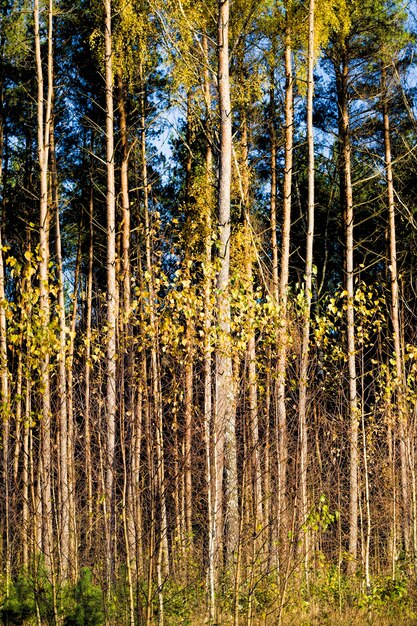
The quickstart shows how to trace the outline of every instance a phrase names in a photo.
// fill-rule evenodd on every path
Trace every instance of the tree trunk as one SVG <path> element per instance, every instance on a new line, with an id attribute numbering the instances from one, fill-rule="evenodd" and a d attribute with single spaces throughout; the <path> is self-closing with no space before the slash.
<path id="1" fill-rule="evenodd" d="M 238 495 L 237 472 L 235 420 L 235 395 L 232 365 L 230 327 L 230 304 L 228 292 L 230 265 L 230 204 L 231 184 L 232 128 L 229 76 L 229 0 L 218 0 L 218 86 L 220 117 L 220 140 L 218 204 L 219 246 L 220 267 L 217 278 L 218 302 L 217 300 L 219 334 L 216 352 L 216 407 L 214 430 L 215 492 L 215 554 L 218 576 L 220 576 L 223 523 L 227 565 L 231 565 L 237 542 L 239 531 Z M 223 471 L 224 473 L 224 495 L 223 492 Z"/>
<path id="2" fill-rule="evenodd" d="M 389 266 L 391 277 L 391 318 L 393 330 L 396 379 L 395 383 L 397 403 L 398 430 L 400 445 L 401 479 L 402 495 L 403 527 L 404 548 L 406 553 L 410 553 L 411 543 L 411 534 L 410 503 L 408 465 L 408 458 L 410 446 L 408 435 L 408 418 L 404 390 L 404 376 L 401 345 L 398 278 L 397 267 L 395 202 L 393 178 L 388 101 L 388 93 L 386 81 L 386 69 L 382 66 L 381 77 L 382 103 L 384 132 L 385 162 L 388 203 L 390 262 Z"/>
<path id="3" fill-rule="evenodd" d="M 58 370 L 59 432 L 59 457 L 60 469 L 59 473 L 60 505 L 59 521 L 60 525 L 60 552 L 61 580 L 66 581 L 69 570 L 69 525 L 70 519 L 69 502 L 68 459 L 68 425 L 67 402 L 66 349 L 66 341 L 67 337 L 64 295 L 64 285 L 61 242 L 59 207 L 58 203 L 58 187 L 56 161 L 54 124 L 52 118 L 51 123 L 50 144 L 51 183 L 52 210 L 55 216 L 56 262 L 58 278 L 59 330 L 59 336 L 60 348 Z"/>
<path id="4" fill-rule="evenodd" d="M 213 503 L 213 461 L 211 431 L 213 413 L 212 408 L 212 368 L 211 347 L 212 303 L 212 289 L 213 285 L 212 272 L 212 219 L 213 197 L 213 157 L 211 145 L 210 126 L 211 102 L 208 44 L 206 35 L 203 37 L 203 45 L 205 61 L 204 82 L 204 92 L 206 107 L 206 127 L 207 139 L 205 157 L 206 189 L 205 231 L 204 244 L 204 432 L 205 454 L 205 477 L 207 500 L 208 561 L 207 573 L 208 577 L 208 610 L 210 622 L 214 622 L 216 609 L 215 604 L 215 570 L 214 543 L 215 539 L 213 522 L 214 518 Z"/>
<path id="5" fill-rule="evenodd" d="M 115 455 L 116 397 L 116 343 L 117 309 L 116 256 L 115 215 L 115 181 L 114 158 L 114 122 L 113 89 L 112 38 L 112 7 L 111 0 L 104 0 L 105 12 L 104 38 L 105 44 L 105 80 L 106 102 L 106 162 L 107 184 L 106 202 L 107 212 L 107 343 L 106 370 L 106 382 L 107 386 L 106 401 L 107 434 L 105 499 L 107 572 L 109 587 L 113 571 L 112 555 L 113 551 L 112 541 L 115 516 L 113 494 L 114 485 Z"/>
<path id="6" fill-rule="evenodd" d="M 10 425 L 10 406 L 7 349 L 7 339 L 5 287 L 5 283 L 2 234 L 4 215 L 2 215 L 0 226 L 0 379 L 1 401 L 2 410 L 1 414 L 2 428 L 3 467 L 4 509 L 4 537 L 3 541 L 4 549 L 3 553 L 5 566 L 5 588 L 6 598 L 9 598 L 10 571 L 11 567 L 10 540 L 10 513 L 9 508 L 10 504 L 9 453 Z M 3 117 L 3 72 L 0 68 L 0 181 L 0 187 L 4 201 L 3 169 L 2 171 L 3 159 L 4 140 Z"/>
<path id="7" fill-rule="evenodd" d="M 278 458 L 278 515 L 279 533 L 282 545 L 286 546 L 289 527 L 289 516 L 287 496 L 287 474 L 288 452 L 286 406 L 285 398 L 286 392 L 286 368 L 288 335 L 288 321 L 287 308 L 289 269 L 292 187 L 293 139 L 293 83 L 292 60 L 292 47 L 290 30 L 288 23 L 290 18 L 287 14 L 286 18 L 287 22 L 285 40 L 285 75 L 286 79 L 285 96 L 285 161 L 284 165 L 282 243 L 281 256 L 281 270 L 279 288 L 279 301 L 280 321 L 277 342 L 277 412 L 276 431 Z"/>
<path id="8" fill-rule="evenodd" d="M 309 358 L 310 328 L 310 319 L 312 295 L 313 253 L 314 227 L 314 169 L 315 165 L 314 150 L 313 108 L 314 82 L 313 70 L 314 66 L 314 40 L 315 0 L 310 0 L 309 5 L 308 69 L 307 114 L 308 171 L 308 203 L 305 278 L 305 298 L 303 322 L 302 344 L 299 386 L 299 418 L 300 440 L 300 475 L 301 523 L 305 524 L 308 514 L 307 472 L 308 452 L 307 409 L 308 370 Z M 309 528 L 304 528 L 304 559 L 307 575 L 308 569 L 309 539 Z"/>
<path id="9" fill-rule="evenodd" d="M 149 310 L 150 324 L 155 334 L 151 346 L 151 379 L 153 402 L 153 412 L 155 432 L 156 469 L 160 517 L 159 522 L 159 540 L 157 572 L 159 577 L 168 573 L 169 568 L 168 533 L 166 497 L 164 440 L 163 429 L 162 396 L 159 361 L 157 319 L 155 307 L 154 269 L 152 255 L 152 241 L 149 206 L 149 190 L 146 145 L 146 137 L 145 128 L 146 118 L 145 114 L 146 110 L 144 90 L 142 86 L 141 113 L 141 124 L 142 128 L 141 141 L 142 177 L 144 195 L 143 199 L 144 207 L 146 256 L 147 286 L 149 293 Z M 160 620 L 163 603 L 162 598 L 162 587 L 158 587 L 160 611 Z M 141 83 L 143 86 L 142 66 L 140 66 L 140 73 Z"/>
<path id="10" fill-rule="evenodd" d="M 50 216 L 48 208 L 48 157 L 49 151 L 53 88 L 52 25 L 52 0 L 48 3 L 48 47 L 47 70 L 47 90 L 46 103 L 44 99 L 44 80 L 41 53 L 40 16 L 39 0 L 34 0 L 34 22 L 35 56 L 38 90 L 37 97 L 38 157 L 40 176 L 40 219 L 39 223 L 40 251 L 39 276 L 40 284 L 40 314 L 43 326 L 48 329 L 50 316 L 49 289 L 49 238 Z M 50 353 L 46 351 L 41 364 L 40 382 L 42 389 L 42 422 L 41 427 L 42 449 L 42 484 L 43 548 L 47 568 L 52 566 L 52 480 L 51 413 L 50 384 Z"/>
<path id="11" fill-rule="evenodd" d="M 349 547 L 350 559 L 348 565 L 348 570 L 352 575 L 356 570 L 358 530 L 358 413 L 356 361 L 354 305 L 354 281 L 353 204 L 351 174 L 351 150 L 349 130 L 348 87 L 349 72 L 347 56 L 343 51 L 340 65 L 336 67 L 336 74 L 338 105 L 338 116 L 340 155 L 341 201 L 343 211 L 345 235 L 345 261 L 347 301 L 346 305 L 347 325 L 347 341 L 349 386 L 348 390 L 349 404 L 350 479 L 349 496 Z"/>
<path id="12" fill-rule="evenodd" d="M 94 206 L 93 183 L 91 176 L 90 185 L 89 214 L 89 239 L 88 262 L 87 287 L 86 300 L 86 328 L 85 351 L 85 371 L 84 369 L 85 381 L 84 433 L 85 441 L 85 476 L 86 482 L 87 514 L 85 535 L 86 539 L 87 555 L 91 552 L 93 525 L 93 475 L 91 445 L 91 371 L 92 367 L 91 362 L 92 313 L 93 281 L 94 246 L 93 241 L 93 214 Z"/>

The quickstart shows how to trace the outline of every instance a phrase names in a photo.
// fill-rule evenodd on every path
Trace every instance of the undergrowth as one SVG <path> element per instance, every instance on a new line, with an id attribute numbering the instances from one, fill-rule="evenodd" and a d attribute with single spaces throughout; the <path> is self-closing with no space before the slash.
<path id="1" fill-rule="evenodd" d="M 283 626 L 358 626 L 362 625 L 389 626 L 414 626 L 417 622 L 417 587 L 403 572 L 394 580 L 387 575 L 374 578 L 369 589 L 365 587 L 362 576 L 349 577 L 330 564 L 306 575 L 293 574 L 286 584 L 276 576 L 261 576 L 242 581 L 237 600 L 231 584 L 218 599 L 219 613 L 217 626 L 232 626 L 237 610 L 239 624 L 255 626 L 275 626 L 279 623 Z M 40 564 L 35 575 L 23 572 L 11 582 L 7 593 L 3 582 L 0 598 L 0 622 L 8 626 L 124 626 L 130 623 L 128 593 L 125 575 L 121 571 L 119 583 L 105 594 L 88 568 L 83 569 L 75 585 L 53 586 L 45 568 Z M 170 579 L 165 581 L 162 591 L 165 626 L 208 626 L 204 581 L 194 576 L 176 584 Z M 135 588 L 135 623 L 139 626 L 145 625 L 147 589 L 143 580 Z M 153 623 L 158 624 L 160 590 L 156 586 L 151 591 Z"/>

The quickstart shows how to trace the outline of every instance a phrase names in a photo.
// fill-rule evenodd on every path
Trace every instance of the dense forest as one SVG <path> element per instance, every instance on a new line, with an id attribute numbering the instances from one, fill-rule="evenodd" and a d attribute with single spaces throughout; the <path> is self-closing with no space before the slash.
<path id="1" fill-rule="evenodd" d="M 1 0 L 0 37 L 0 621 L 7 625 L 144 625 L 417 624 L 417 160 L 415 4 L 392 0 Z"/>

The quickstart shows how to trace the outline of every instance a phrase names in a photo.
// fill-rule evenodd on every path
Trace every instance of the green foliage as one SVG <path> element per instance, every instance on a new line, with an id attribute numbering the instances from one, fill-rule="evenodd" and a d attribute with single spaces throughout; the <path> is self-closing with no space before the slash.
<path id="1" fill-rule="evenodd" d="M 64 626 L 99 626 L 105 622 L 102 592 L 100 588 L 93 584 L 92 571 L 88 568 L 83 568 L 79 580 L 69 595 L 70 603 L 70 608 L 67 615 L 64 620 Z"/>
<path id="2" fill-rule="evenodd" d="M 99 626 L 105 622 L 102 593 L 100 588 L 93 584 L 91 569 L 82 568 L 80 579 L 73 588 L 69 585 L 55 589 L 56 598 L 54 600 L 54 592 L 52 583 L 42 562 L 38 566 L 37 576 L 23 572 L 10 585 L 7 599 L 4 595 L 0 608 L 0 621 L 11 626 L 30 625 L 38 623 L 38 617 L 45 624 L 55 624 L 54 609 L 54 603 L 59 617 L 63 622 L 64 626 Z"/>
<path id="3" fill-rule="evenodd" d="M 42 621 L 49 624 L 54 623 L 54 602 L 52 585 L 42 561 L 38 566 L 37 574 L 21 573 L 14 582 L 10 583 L 8 597 L 4 599 L 0 611 L 0 619 L 2 623 L 6 623 L 10 626 L 17 626 L 25 624 L 36 624 L 37 612 Z"/>
<path id="4" fill-rule="evenodd" d="M 337 521 L 339 517 L 339 513 L 336 509 L 334 512 L 330 511 L 326 496 L 323 493 L 320 497 L 318 505 L 312 509 L 307 517 L 304 527 L 305 530 L 311 530 L 317 532 L 320 528 L 323 532 L 327 530 L 330 525 Z"/>

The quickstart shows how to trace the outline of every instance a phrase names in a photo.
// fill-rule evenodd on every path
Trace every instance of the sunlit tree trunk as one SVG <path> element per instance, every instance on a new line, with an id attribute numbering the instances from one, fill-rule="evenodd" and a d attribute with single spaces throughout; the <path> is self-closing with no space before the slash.
<path id="1" fill-rule="evenodd" d="M 278 458 L 278 520 L 280 536 L 283 547 L 287 542 L 288 524 L 287 475 L 288 450 L 287 433 L 286 401 L 286 368 L 288 335 L 288 315 L 287 311 L 290 247 L 291 212 L 292 194 L 293 146 L 293 88 L 292 47 L 291 36 L 289 24 L 290 16 L 286 15 L 287 21 L 285 39 L 285 147 L 283 194 L 283 211 L 281 257 L 281 268 L 279 286 L 279 310 L 280 316 L 277 343 L 277 409 L 276 431 Z"/>
<path id="2" fill-rule="evenodd" d="M 106 456 L 105 512 L 107 567 L 108 585 L 110 585 L 113 567 L 112 558 L 113 548 L 112 541 L 115 519 L 113 495 L 114 485 L 115 453 L 116 405 L 116 337 L 117 315 L 116 250 L 115 211 L 115 180 L 114 157 L 114 121 L 113 88 L 112 37 L 112 5 L 111 0 L 105 0 L 104 4 L 105 12 L 104 37 L 105 47 L 104 55 L 105 67 L 106 117 L 106 163 L 107 185 L 106 201 L 107 213 L 107 336 L 106 377 L 107 390 L 106 395 L 107 445 Z"/>
<path id="3" fill-rule="evenodd" d="M 0 380 L 1 402 L 2 410 L 0 414 L 2 419 L 3 485 L 4 491 L 3 495 L 4 499 L 4 541 L 5 585 L 6 597 L 9 596 L 10 571 L 11 565 L 10 542 L 10 512 L 9 508 L 10 502 L 9 450 L 10 428 L 10 406 L 7 350 L 6 306 L 5 291 L 5 283 L 2 234 L 2 224 L 0 224 Z M 3 82 L 1 79 L 0 84 L 0 189 L 4 197 L 3 174 L 2 168 L 3 160 L 3 141 L 4 137 L 3 126 Z"/>
<path id="4" fill-rule="evenodd" d="M 214 622 L 215 616 L 215 560 L 214 553 L 215 545 L 213 503 L 213 463 L 211 428 L 213 415 L 212 398 L 212 366 L 211 347 L 212 303 L 212 289 L 213 285 L 212 272 L 212 224 L 213 194 L 213 157 L 211 144 L 210 127 L 211 103 L 209 64 L 209 57 L 207 36 L 203 37 L 203 45 L 205 66 L 204 75 L 204 93 L 206 109 L 206 125 L 207 139 L 205 155 L 206 190 L 205 231 L 204 244 L 204 428 L 205 450 L 205 476 L 207 500 L 208 558 L 208 609 L 210 621 Z"/>
<path id="5" fill-rule="evenodd" d="M 254 308 L 255 304 L 253 284 L 253 271 L 254 245 L 250 214 L 250 181 L 247 115 L 244 111 L 242 123 L 242 140 L 243 158 L 242 181 L 245 239 L 245 275 L 248 295 L 248 342 L 247 346 L 249 406 L 248 441 L 251 459 L 251 474 L 253 506 L 253 514 L 254 528 L 263 527 L 262 490 L 260 456 L 258 401 L 256 357 L 255 328 L 255 313 Z M 255 529 L 254 536 L 258 533 Z"/>
<path id="6" fill-rule="evenodd" d="M 220 575 L 223 526 L 224 531 L 227 565 L 231 565 L 234 552 L 236 548 L 239 530 L 235 419 L 235 395 L 232 365 L 230 327 L 230 304 L 228 292 L 230 265 L 230 205 L 232 149 L 232 126 L 229 75 L 229 0 L 218 0 L 218 86 L 220 117 L 220 143 L 218 197 L 219 250 L 220 266 L 217 278 L 218 302 L 217 301 L 219 334 L 216 352 L 216 399 L 214 433 L 215 463 L 215 554 L 217 562 L 217 574 Z M 223 471 L 224 473 L 224 495 L 223 492 Z"/>
<path id="7" fill-rule="evenodd" d="M 59 327 L 59 340 L 60 346 L 58 370 L 59 432 L 59 454 L 60 470 L 59 474 L 60 512 L 59 518 L 60 526 L 60 569 L 61 579 L 66 580 L 69 570 L 69 521 L 70 517 L 69 506 L 68 453 L 68 425 L 67 404 L 66 341 L 67 337 L 64 295 L 64 287 L 63 268 L 58 197 L 58 187 L 56 161 L 54 123 L 51 119 L 50 148 L 52 209 L 55 220 L 55 243 L 58 280 Z"/>
<path id="8" fill-rule="evenodd" d="M 278 242 L 277 237 L 277 148 L 276 125 L 275 78 L 275 69 L 273 65 L 270 70 L 271 77 L 270 82 L 269 99 L 270 157 L 270 168 L 271 172 L 270 187 L 270 216 L 272 263 L 272 282 L 271 289 L 275 309 L 278 305 L 279 298 Z M 266 415 L 267 429 L 265 463 L 268 470 L 265 471 L 267 485 L 268 503 L 269 540 L 268 555 L 269 564 L 271 563 L 273 548 L 273 543 L 276 537 L 275 530 L 275 520 L 277 508 L 276 501 L 276 486 L 272 475 L 276 476 L 276 469 L 272 459 L 278 459 L 278 432 L 270 427 L 271 417 L 271 405 L 276 413 L 275 418 L 278 419 L 277 406 L 271 400 L 275 384 L 270 375 L 268 379 L 270 387 L 270 392 L 267 396 L 267 408 Z M 270 352 L 270 369 L 274 368 L 276 362 Z M 273 40 L 273 49 L 275 53 L 275 44 Z"/>
<path id="9" fill-rule="evenodd" d="M 85 455 L 84 472 L 86 483 L 87 514 L 85 534 L 86 538 L 87 554 L 91 552 L 93 521 L 93 488 L 92 465 L 91 442 L 91 371 L 92 367 L 91 360 L 92 312 L 94 247 L 93 238 L 94 233 L 93 224 L 94 199 L 93 190 L 93 181 L 90 179 L 89 216 L 88 262 L 86 297 L 86 328 L 84 374 L 85 378 L 84 400 L 85 404 L 84 409 L 84 423 Z"/>
<path id="10" fill-rule="evenodd" d="M 314 224 L 314 169 L 315 165 L 314 146 L 313 111 L 314 79 L 313 73 L 314 65 L 314 40 L 315 0 L 310 0 L 309 5 L 308 69 L 307 85 L 307 132 L 308 154 L 308 195 L 307 230 L 305 273 L 305 302 L 304 307 L 299 387 L 299 417 L 300 439 L 300 485 L 301 507 L 301 521 L 303 525 L 306 521 L 308 514 L 307 471 L 308 453 L 307 408 L 308 372 L 309 356 L 310 330 L 310 320 L 312 293 L 313 256 Z M 304 559 L 307 573 L 309 546 L 309 528 L 304 528 Z"/>
<path id="11" fill-rule="evenodd" d="M 185 350 L 184 380 L 185 384 L 184 405 L 184 502 L 186 541 L 187 545 L 192 545 L 192 442 L 193 430 L 192 426 L 193 418 L 193 372 L 194 334 L 193 321 L 191 317 L 187 316 L 185 323 L 185 339 L 186 343 Z M 191 147 L 192 139 L 192 97 L 191 90 L 189 90 L 187 100 L 187 135 L 186 139 L 188 155 L 186 162 L 185 202 L 187 207 L 187 213 L 191 215 L 192 203 L 191 193 L 192 159 Z"/>
<path id="12" fill-rule="evenodd" d="M 400 326 L 398 277 L 397 266 L 397 252 L 395 208 L 395 201 L 391 149 L 390 124 L 388 106 L 388 91 L 386 81 L 386 69 L 382 66 L 381 77 L 382 103 L 384 134 L 385 162 L 388 204 L 390 262 L 389 267 L 391 278 L 391 318 L 394 342 L 394 353 L 396 376 L 396 389 L 398 424 L 398 430 L 400 446 L 401 477 L 404 545 L 406 553 L 409 553 L 411 546 L 411 527 L 410 504 L 408 462 L 410 444 L 408 430 L 408 418 L 404 392 L 404 375 L 402 358 Z"/>
<path id="13" fill-rule="evenodd" d="M 39 0 L 34 0 L 34 22 L 35 56 L 38 91 L 37 96 L 38 157 L 40 177 L 40 219 L 39 223 L 40 251 L 39 276 L 40 284 L 40 314 L 44 327 L 48 329 L 50 318 L 49 287 L 49 239 L 50 217 L 48 206 L 48 162 L 52 106 L 53 84 L 52 25 L 52 0 L 49 0 L 48 9 L 47 93 L 45 101 L 44 94 L 44 76 L 41 52 L 40 15 Z M 45 351 L 41 366 L 40 381 L 42 389 L 42 422 L 41 426 L 42 446 L 42 486 L 43 548 L 45 555 L 45 560 L 48 567 L 52 565 L 52 463 L 51 430 L 50 364 L 50 356 L 49 351 Z"/>
<path id="14" fill-rule="evenodd" d="M 73 580 L 78 579 L 78 566 L 77 545 L 78 541 L 76 499 L 75 494 L 76 488 L 75 448 L 77 435 L 76 412 L 74 409 L 74 357 L 78 303 L 79 284 L 80 278 L 81 258 L 81 250 L 83 223 L 82 215 L 79 225 L 77 251 L 75 260 L 74 281 L 73 293 L 71 294 L 72 304 L 72 308 L 70 317 L 69 338 L 67 349 L 67 398 L 68 430 L 68 475 L 69 497 L 69 506 L 70 522 L 69 526 L 70 536 L 69 546 L 70 562 L 70 575 Z"/>

